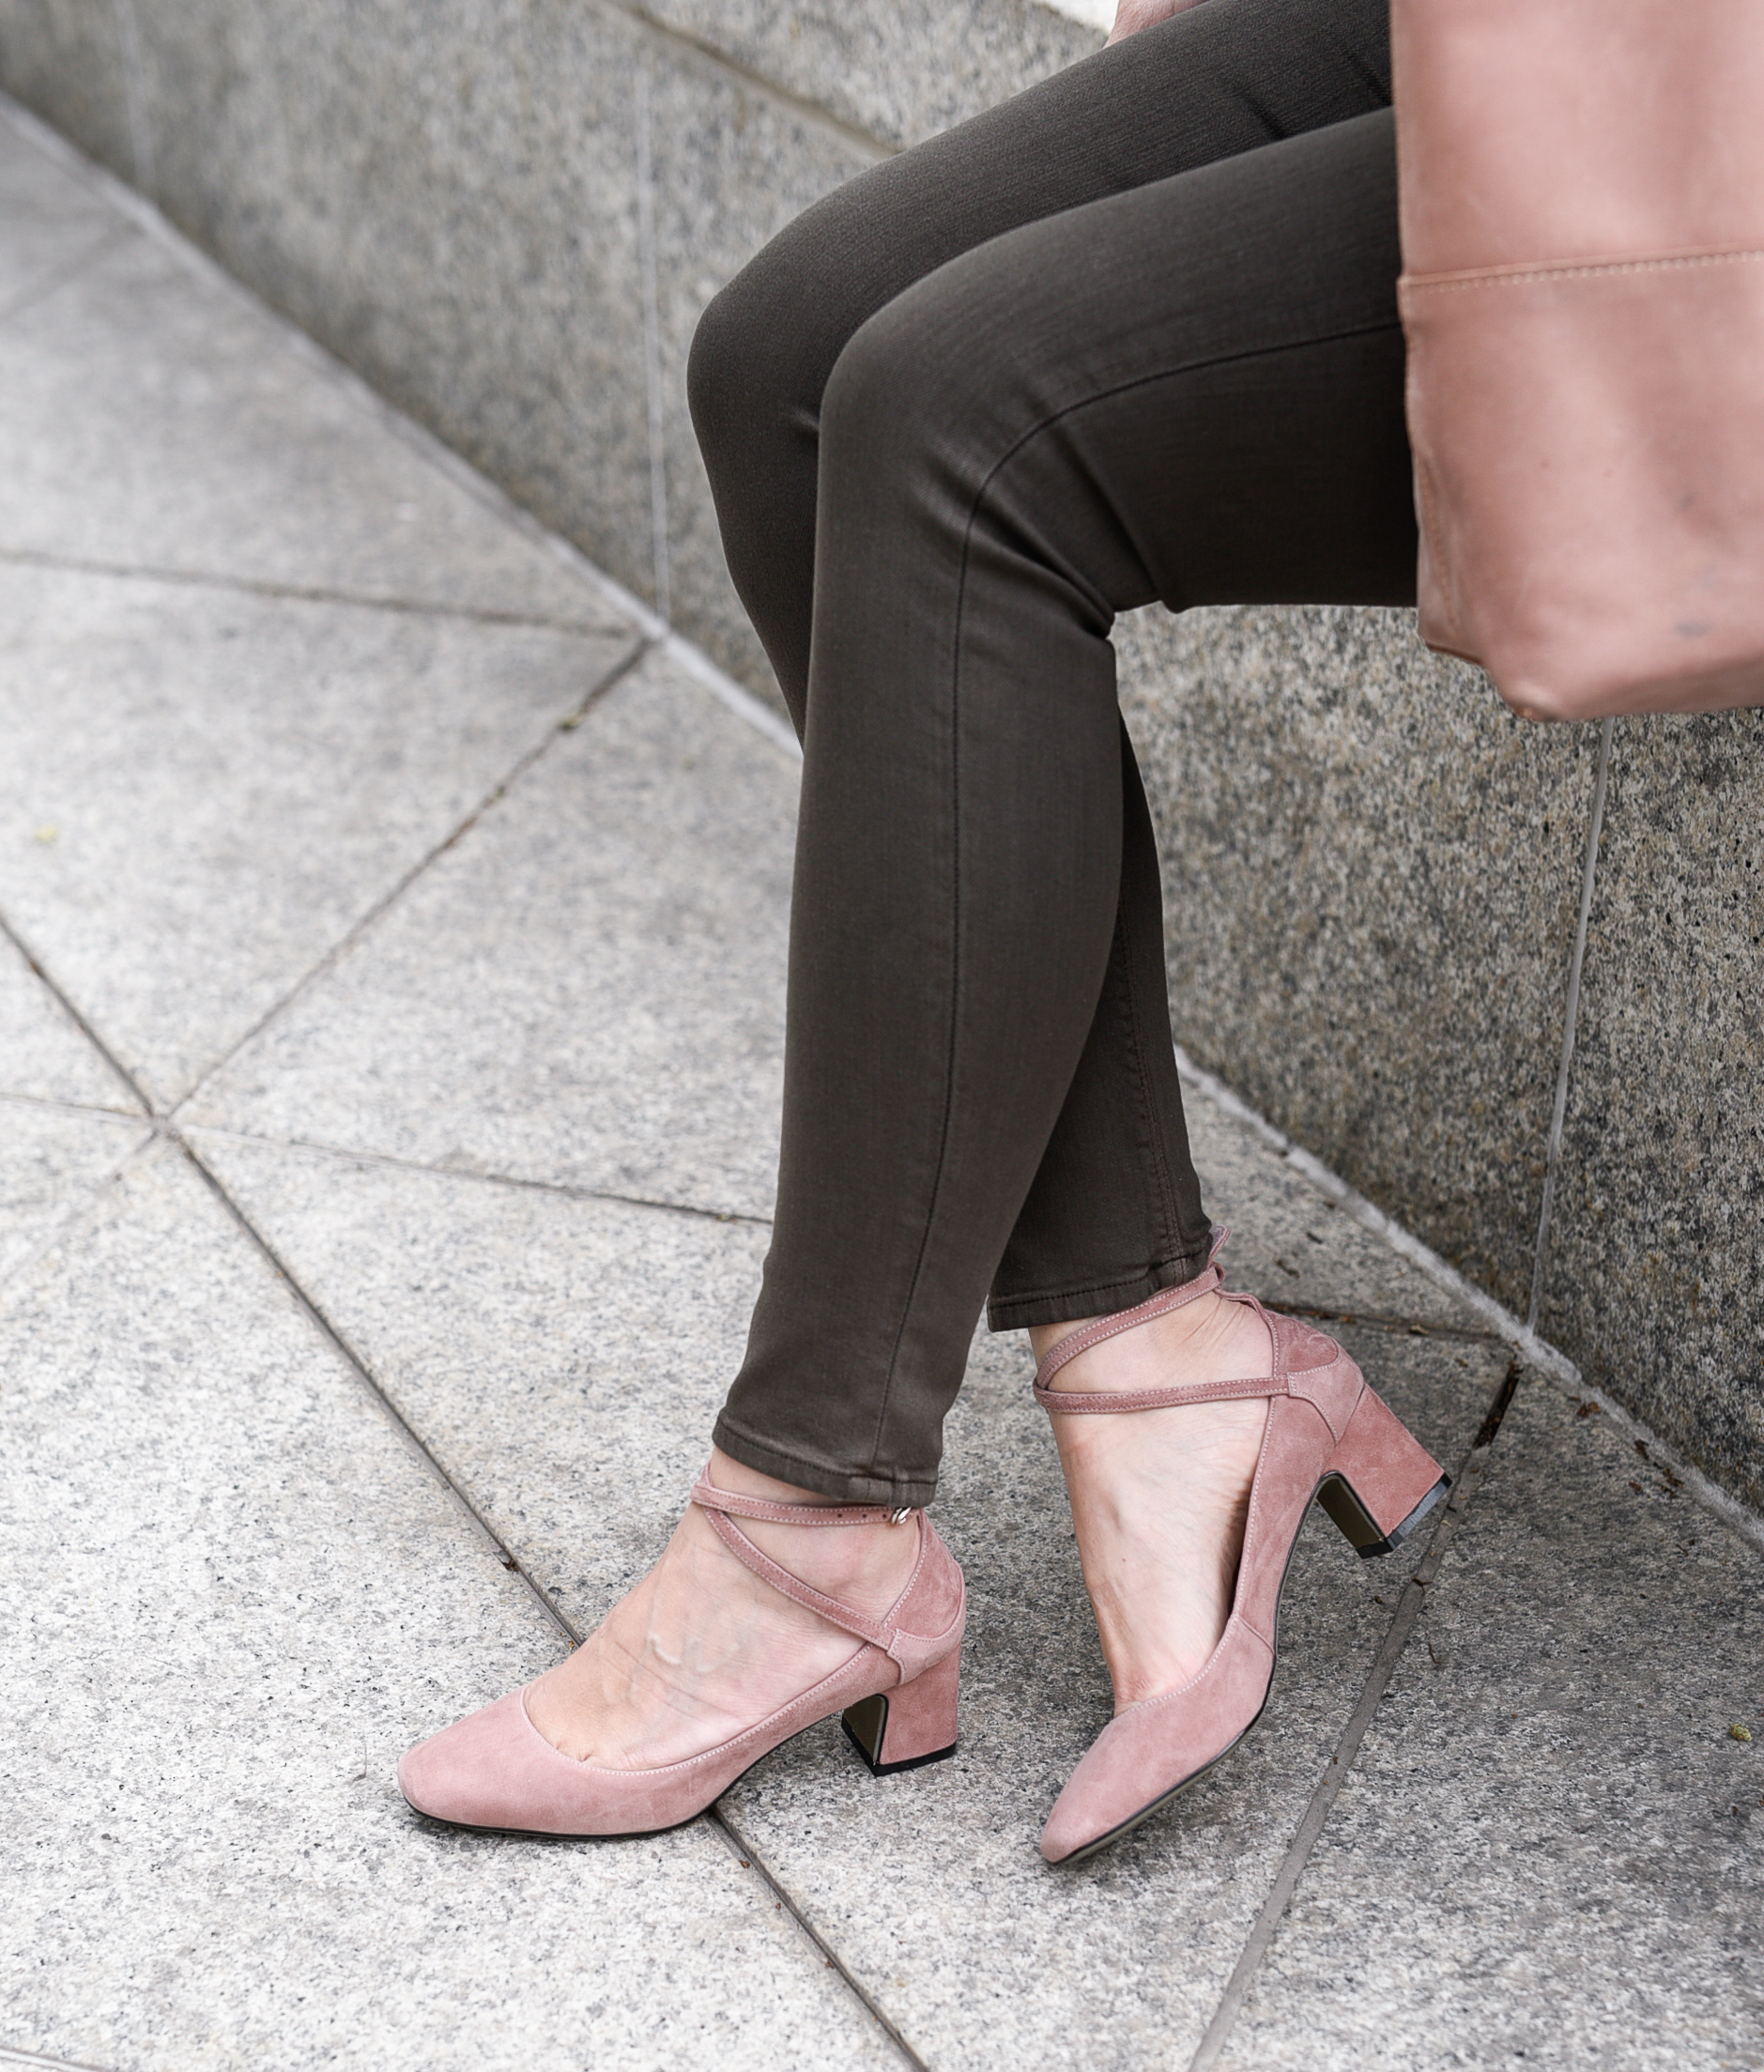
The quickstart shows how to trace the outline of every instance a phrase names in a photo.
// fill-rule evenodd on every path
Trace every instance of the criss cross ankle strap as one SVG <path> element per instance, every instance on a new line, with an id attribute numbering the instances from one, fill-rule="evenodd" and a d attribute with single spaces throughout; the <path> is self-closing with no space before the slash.
<path id="1" fill-rule="evenodd" d="M 913 1514 L 913 1507 L 814 1505 L 779 1502 L 719 1489 L 710 1481 L 707 1466 L 690 1492 L 691 1501 L 711 1512 L 718 1512 L 775 1523 L 811 1527 L 853 1527 L 883 1523 L 902 1525 Z"/>
<path id="2" fill-rule="evenodd" d="M 708 1466 L 690 1491 L 691 1501 L 704 1511 L 726 1547 L 752 1573 L 790 1600 L 897 1659 L 899 1630 L 890 1618 L 873 1618 L 815 1589 L 769 1558 L 732 1520 L 738 1516 L 774 1523 L 810 1527 L 850 1527 L 878 1524 L 900 1525 L 917 1514 L 913 1507 L 831 1506 L 775 1502 L 718 1489 L 710 1481 Z M 912 1587 L 910 1579 L 897 1603 L 905 1599 Z"/>
<path id="3" fill-rule="evenodd" d="M 1208 1260 L 1201 1274 L 1189 1282 L 1160 1291 L 1131 1309 L 1094 1320 L 1057 1343 L 1038 1364 L 1033 1391 L 1036 1402 L 1051 1414 L 1119 1414 L 1208 1402 L 1283 1395 L 1289 1391 L 1277 1352 L 1274 1374 L 1265 1377 L 1202 1383 L 1135 1391 L 1055 1390 L 1051 1385 L 1055 1374 L 1073 1359 L 1095 1345 L 1216 1291 L 1222 1292 L 1223 1273 L 1217 1261 L 1230 1232 L 1215 1225 Z M 1262 1306 L 1252 1296 L 1230 1292 L 1225 1298 L 1250 1306 L 1265 1318 Z"/>

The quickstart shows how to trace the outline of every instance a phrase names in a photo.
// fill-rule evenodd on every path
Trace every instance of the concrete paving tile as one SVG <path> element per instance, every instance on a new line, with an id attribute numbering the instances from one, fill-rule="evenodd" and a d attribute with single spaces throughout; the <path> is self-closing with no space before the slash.
<path id="1" fill-rule="evenodd" d="M 242 291 L 194 271 L 164 246 L 137 234 L 0 330 L 0 552 L 39 554 L 606 627 L 613 617 L 599 592 L 390 429 L 372 404 L 295 345 L 288 330 Z"/>
<path id="2" fill-rule="evenodd" d="M 650 1565 L 676 1522 L 688 1486 L 708 1455 L 711 1423 L 739 1361 L 769 1234 L 762 1225 L 590 1199 L 192 1129 L 190 1142 L 483 1512 L 517 1544 L 529 1573 L 580 1623 L 588 1625 Z"/>
<path id="3" fill-rule="evenodd" d="M 1198 1089 L 1187 1088 L 1184 1103 L 1191 1148 L 1209 1216 L 1233 1231 L 1223 1261 L 1231 1286 L 1250 1290 L 1272 1307 L 1397 1320 L 1429 1328 L 1487 1334 L 1485 1322 L 1460 1297 L 1433 1281 L 1339 1208 L 1250 1126 L 1224 1112 Z"/>
<path id="4" fill-rule="evenodd" d="M 625 650 L 622 637 L 251 595 L 233 591 L 0 565 L 0 718 L 10 747 L 0 773 L 0 906 L 122 1061 L 160 1101 L 174 1101 L 469 810 L 509 768 L 580 702 Z"/>
<path id="5" fill-rule="evenodd" d="M 10 1099 L 0 1092 L 0 1282 L 51 1237 L 59 1220 L 91 1196 L 93 1189 L 134 1149 L 147 1142 L 150 1134 L 144 1119 L 82 1112 L 38 1102 Z"/>
<path id="6" fill-rule="evenodd" d="M 79 2061 L 138 2067 L 501 2067 L 883 2064 L 893 2060 L 880 2033 L 751 1872 L 704 1825 L 633 1845 L 572 1846 L 465 1835 L 420 1824 L 396 1796 L 394 1755 L 442 1709 L 489 1696 L 557 1651 L 551 1624 L 293 1302 L 189 1167 L 171 1151 L 134 1172 L 98 1227 L 14 1282 L 0 1316 L 7 1386 L 0 1397 L 7 1673 L 0 1760 L 11 1846 L 0 1900 L 0 1986 L 8 2045 Z"/>
<path id="7" fill-rule="evenodd" d="M 65 271 L 99 251 L 122 228 L 115 212 L 89 189 L 35 147 L 0 115 L 0 322 Z"/>
<path id="8" fill-rule="evenodd" d="M 125 1085 L 9 941 L 0 938 L 0 1093 L 92 1107 L 134 1111 L 138 1105 Z M 33 841 L 49 831 L 40 828 L 30 832 Z"/>
<path id="9" fill-rule="evenodd" d="M 665 662 L 652 657 L 625 679 L 324 977 L 246 1048 L 192 1108 L 192 1122 L 745 1214 L 768 1215 L 775 1178 L 788 902 L 797 770 L 776 748 Z"/>
<path id="10" fill-rule="evenodd" d="M 1615 2072 L 1707 2072 L 1764 2064 L 1764 1558 L 1640 1458 L 1633 1442 L 1545 1385 L 1526 1381 L 1504 1422 L 1489 1473 L 1434 1586 L 1413 1640 L 1251 1992 L 1223 2062 L 1236 2072 L 1277 2066 L 1385 2068 L 1600 2065 Z"/>
<path id="11" fill-rule="evenodd" d="M 1319 1512 L 1304 1533 L 1284 1604 L 1282 1665 L 1273 1708 L 1250 1747 L 1141 1836 L 1077 1875 L 1048 1872 L 1034 1851 L 1037 1827 L 1064 1774 L 1108 1715 L 1107 1691 L 1046 1422 L 1031 1403 L 1021 1338 L 980 1339 L 954 1420 L 938 1522 L 967 1568 L 974 1598 L 959 1758 L 898 1779 L 872 1781 L 830 1722 L 778 1751 L 725 1798 L 725 1809 L 928 2064 L 971 2065 L 1159 2064 L 1197 2039 L 1394 1610 L 1401 1565 L 1358 1563 Z M 196 1132 L 199 1152 L 572 1619 L 590 1624 L 664 1542 L 698 1461 L 758 1285 L 762 1234 L 732 1225 Z M 1377 1385 L 1448 1459 L 1462 1454 L 1505 1369 L 1505 1349 L 1363 1329 L 1344 1334 Z"/>

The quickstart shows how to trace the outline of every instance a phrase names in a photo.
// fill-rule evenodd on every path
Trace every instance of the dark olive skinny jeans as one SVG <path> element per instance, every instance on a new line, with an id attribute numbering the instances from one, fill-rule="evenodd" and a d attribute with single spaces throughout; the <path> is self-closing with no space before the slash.
<path id="1" fill-rule="evenodd" d="M 1115 1312 L 1199 1272 L 1209 1229 L 1188 1146 L 1168 1019 L 1162 911 L 1155 835 L 1118 708 L 1110 626 L 1116 612 L 1150 604 L 1412 602 L 1416 548 L 1394 284 L 1399 269 L 1386 0 L 1211 0 L 861 176 L 794 220 L 709 306 L 693 345 L 689 392 L 732 576 L 781 683 L 805 751 L 790 942 L 782 1152 L 775 1228 L 744 1360 L 714 1433 L 717 1445 L 746 1465 L 831 1496 L 920 1505 L 934 1494 L 942 1432 L 983 1301 L 996 1328 Z"/>

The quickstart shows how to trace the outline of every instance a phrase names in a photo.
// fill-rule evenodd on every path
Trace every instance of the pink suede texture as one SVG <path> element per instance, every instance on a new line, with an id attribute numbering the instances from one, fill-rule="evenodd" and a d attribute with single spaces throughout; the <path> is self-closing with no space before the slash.
<path id="1" fill-rule="evenodd" d="M 1036 1393 L 1056 1415 L 1173 1406 L 1208 1400 L 1268 1397 L 1267 1421 L 1251 1487 L 1232 1616 L 1213 1655 L 1188 1686 L 1132 1705 L 1112 1721 L 1080 1763 L 1059 1796 L 1040 1840 L 1044 1858 L 1058 1863 L 1108 1836 L 1206 1768 L 1253 1724 L 1265 1701 L 1274 1665 L 1279 1598 L 1288 1560 L 1308 1507 L 1327 1475 L 1340 1473 L 1387 1535 L 1410 1513 L 1439 1480 L 1442 1470 L 1364 1381 L 1358 1367 L 1334 1340 L 1302 1321 L 1266 1312 L 1250 1296 L 1227 1297 L 1255 1309 L 1269 1327 L 1273 1377 L 1121 1395 Z"/>
<path id="2" fill-rule="evenodd" d="M 1215 1652 L 1195 1680 L 1180 1690 L 1144 1700 L 1115 1716 L 1088 1750 L 1057 1800 L 1041 1836 L 1041 1852 L 1049 1862 L 1058 1862 L 1117 1827 L 1215 1757 L 1253 1721 L 1265 1697 L 1273 1668 L 1273 1650 L 1247 1623 L 1234 1617 Z"/>
<path id="3" fill-rule="evenodd" d="M 1347 1481 L 1386 1537 L 1406 1519 L 1438 1481 L 1441 1469 L 1377 1395 L 1368 1389 L 1329 1464 Z"/>
<path id="4" fill-rule="evenodd" d="M 702 1811 L 754 1762 L 790 1736 L 867 1696 L 911 1689 L 913 1679 L 952 1665 L 944 1680 L 914 1699 L 893 1698 L 890 1714 L 900 1709 L 902 1739 L 949 1721 L 940 1748 L 954 1741 L 954 1689 L 965 1620 L 965 1588 L 960 1570 L 928 1520 L 919 1512 L 920 1556 L 913 1576 L 884 1619 L 893 1651 L 866 1639 L 834 1674 L 735 1737 L 691 1759 L 653 1769 L 616 1770 L 575 1761 L 540 1736 L 527 1714 L 524 1692 L 513 1693 L 416 1745 L 400 1761 L 397 1780 L 407 1802 L 420 1813 L 462 1826 L 572 1836 L 635 1834 L 677 1825 Z M 840 1626 L 852 1631 L 863 1617 L 841 1606 Z"/>
<path id="5" fill-rule="evenodd" d="M 879 1759 L 884 1765 L 914 1762 L 950 1748 L 956 1743 L 960 1659 L 959 1649 L 888 1694 L 888 1711 Z"/>

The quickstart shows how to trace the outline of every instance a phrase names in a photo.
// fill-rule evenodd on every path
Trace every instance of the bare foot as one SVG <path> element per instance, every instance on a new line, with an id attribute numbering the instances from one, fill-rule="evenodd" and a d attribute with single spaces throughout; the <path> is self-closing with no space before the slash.
<path id="1" fill-rule="evenodd" d="M 526 1706 L 535 1728 L 564 1754 L 616 1770 L 656 1767 L 698 1755 L 740 1732 L 830 1674 L 855 1654 L 862 1642 L 775 1590 L 730 1555 L 699 1508 L 691 1504 L 658 1562 L 572 1654 L 530 1686 Z M 917 1557 L 916 1523 L 817 1529 L 743 1519 L 734 1521 L 763 1553 L 810 1586 L 872 1616 L 886 1611 L 903 1590 Z M 720 1488 L 785 1502 L 831 1503 L 829 1499 L 772 1479 L 713 1451 L 710 1480 Z"/>
<path id="2" fill-rule="evenodd" d="M 1203 1667 L 1223 1633 L 1234 1601 L 1249 1495 L 1267 1415 L 1265 1400 L 1250 1399 L 1126 1414 L 1057 1416 L 1052 1420 L 1074 1518 L 1082 1566 L 1114 1692 L 1116 1711 L 1186 1683 Z M 1252 1310 L 1210 1294 L 1085 1350 L 1059 1371 L 1056 1389 L 1115 1392 L 1268 1375 L 1273 1363 L 1269 1333 Z M 1038 1359 L 1079 1324 L 1036 1327 L 1030 1338 Z"/>

